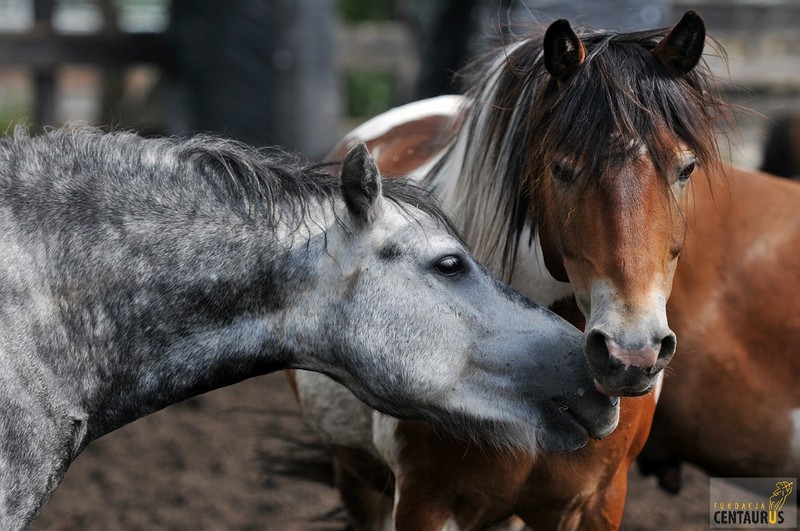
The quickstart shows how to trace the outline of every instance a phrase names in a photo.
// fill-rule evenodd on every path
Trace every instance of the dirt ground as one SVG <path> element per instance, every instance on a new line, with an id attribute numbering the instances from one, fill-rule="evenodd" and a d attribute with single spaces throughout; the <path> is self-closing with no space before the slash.
<path id="1" fill-rule="evenodd" d="M 330 463 L 301 419 L 283 374 L 272 374 L 201 396 L 144 418 L 93 443 L 79 457 L 32 529 L 98 531 L 133 530 L 278 530 L 342 531 L 347 527 L 336 491 L 331 487 Z M 629 497 L 623 529 L 630 531 L 708 529 L 708 478 L 696 470 L 688 470 L 684 491 L 677 497 L 659 491 L 653 478 L 643 479 L 632 471 Z"/>

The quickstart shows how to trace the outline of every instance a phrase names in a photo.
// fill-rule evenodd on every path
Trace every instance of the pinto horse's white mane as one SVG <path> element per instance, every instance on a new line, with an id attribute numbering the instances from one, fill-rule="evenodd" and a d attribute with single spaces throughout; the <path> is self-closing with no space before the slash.
<path id="1" fill-rule="evenodd" d="M 507 128 L 502 138 L 497 138 L 489 133 L 488 122 L 501 75 L 506 67 L 508 58 L 505 54 L 497 54 L 485 70 L 488 77 L 470 97 L 461 98 L 459 112 L 464 114 L 465 120 L 457 135 L 439 162 L 431 167 L 425 178 L 425 186 L 436 191 L 437 195 L 450 207 L 450 214 L 461 229 L 466 241 L 471 242 L 473 252 L 493 270 L 504 271 L 507 281 L 509 272 L 504 268 L 504 249 L 512 232 L 510 211 L 514 209 L 520 195 L 517 190 L 510 191 L 504 186 L 506 177 L 513 174 L 521 179 L 520 169 L 513 166 L 514 154 L 520 147 L 515 137 L 516 132 L 524 129 L 523 123 L 529 111 L 521 105 L 515 105 L 510 118 L 511 127 Z M 506 53 L 510 54 L 524 43 L 519 41 L 506 47 Z"/>

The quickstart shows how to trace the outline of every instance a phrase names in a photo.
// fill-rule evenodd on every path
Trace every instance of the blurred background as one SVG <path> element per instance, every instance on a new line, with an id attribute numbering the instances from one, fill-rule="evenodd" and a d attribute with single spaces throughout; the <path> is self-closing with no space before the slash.
<path id="1" fill-rule="evenodd" d="M 629 30 L 673 25 L 687 9 L 695 9 L 706 21 L 710 34 L 721 42 L 730 58 L 706 57 L 723 84 L 726 99 L 749 109 L 736 112 L 739 130 L 720 140 L 724 156 L 750 169 L 762 166 L 766 139 L 777 133 L 777 147 L 800 137 L 800 0 L 245 0 L 0 0 L 0 129 L 7 131 L 22 123 L 33 131 L 78 120 L 113 129 L 132 129 L 146 135 L 213 132 L 257 145 L 280 145 L 313 158 L 323 157 L 341 135 L 371 116 L 407 101 L 462 89 L 452 73 L 505 31 L 522 32 L 530 23 L 543 25 L 564 16 L 575 24 Z M 144 418 L 94 443 L 79 457 L 33 529 L 111 530 L 116 529 L 346 529 L 326 455 L 300 419 L 283 375 L 268 375 L 199 397 Z M 683 492 L 677 498 L 659 491 L 653 478 L 641 479 L 633 470 L 624 529 L 708 529 L 708 477 L 689 467 Z M 770 171 L 800 172 L 773 166 Z"/>
<path id="2" fill-rule="evenodd" d="M 257 145 L 282 145 L 315 158 L 323 155 L 341 134 L 363 120 L 400 103 L 445 92 L 457 92 L 460 87 L 451 81 L 451 73 L 501 34 L 501 26 L 517 31 L 531 23 L 544 24 L 563 16 L 575 23 L 614 29 L 640 29 L 674 24 L 686 9 L 696 9 L 705 18 L 711 34 L 723 44 L 730 57 L 728 64 L 709 56 L 715 71 L 725 83 L 727 98 L 762 114 L 740 113 L 741 137 L 733 136 L 728 156 L 748 167 L 758 166 L 768 128 L 799 107 L 800 81 L 800 2 L 796 0 L 569 0 L 174 0 L 0 0 L 0 127 L 6 129 L 22 121 L 34 129 L 76 120 L 151 134 L 170 134 L 209 130 Z"/>

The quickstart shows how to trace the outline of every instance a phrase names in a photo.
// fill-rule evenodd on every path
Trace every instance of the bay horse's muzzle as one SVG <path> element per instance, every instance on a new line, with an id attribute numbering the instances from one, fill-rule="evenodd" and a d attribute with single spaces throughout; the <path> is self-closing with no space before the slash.
<path id="1" fill-rule="evenodd" d="M 676 335 L 670 331 L 643 343 L 620 342 L 596 326 L 585 335 L 585 353 L 599 391 L 612 396 L 639 396 L 647 393 L 654 387 L 658 374 L 666 367 L 676 350 Z"/>

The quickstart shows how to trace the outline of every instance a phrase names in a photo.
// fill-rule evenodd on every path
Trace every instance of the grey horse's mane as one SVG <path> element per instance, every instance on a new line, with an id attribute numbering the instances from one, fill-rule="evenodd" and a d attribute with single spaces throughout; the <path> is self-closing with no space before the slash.
<path id="1" fill-rule="evenodd" d="M 105 133 L 99 129 L 83 125 L 75 125 L 52 130 L 43 135 L 31 137 L 23 128 L 17 128 L 12 136 L 3 137 L 0 141 L 0 158 L 10 159 L 15 151 L 22 157 L 20 150 L 27 146 L 24 157 L 37 156 L 41 161 L 28 163 L 47 167 L 54 164 L 64 172 L 130 177 L 140 181 L 139 185 L 147 187 L 149 182 L 169 180 L 174 187 L 196 187 L 200 178 L 211 189 L 218 200 L 229 205 L 242 216 L 268 222 L 273 228 L 288 210 L 296 220 L 304 218 L 312 207 L 326 200 L 333 200 L 340 192 L 339 163 L 312 163 L 301 156 L 276 148 L 256 148 L 237 141 L 204 134 L 186 137 L 143 138 L 132 132 Z M 410 206 L 416 208 L 437 220 L 455 235 L 456 231 L 431 194 L 407 179 L 383 179 L 383 195 L 408 212 Z"/>

